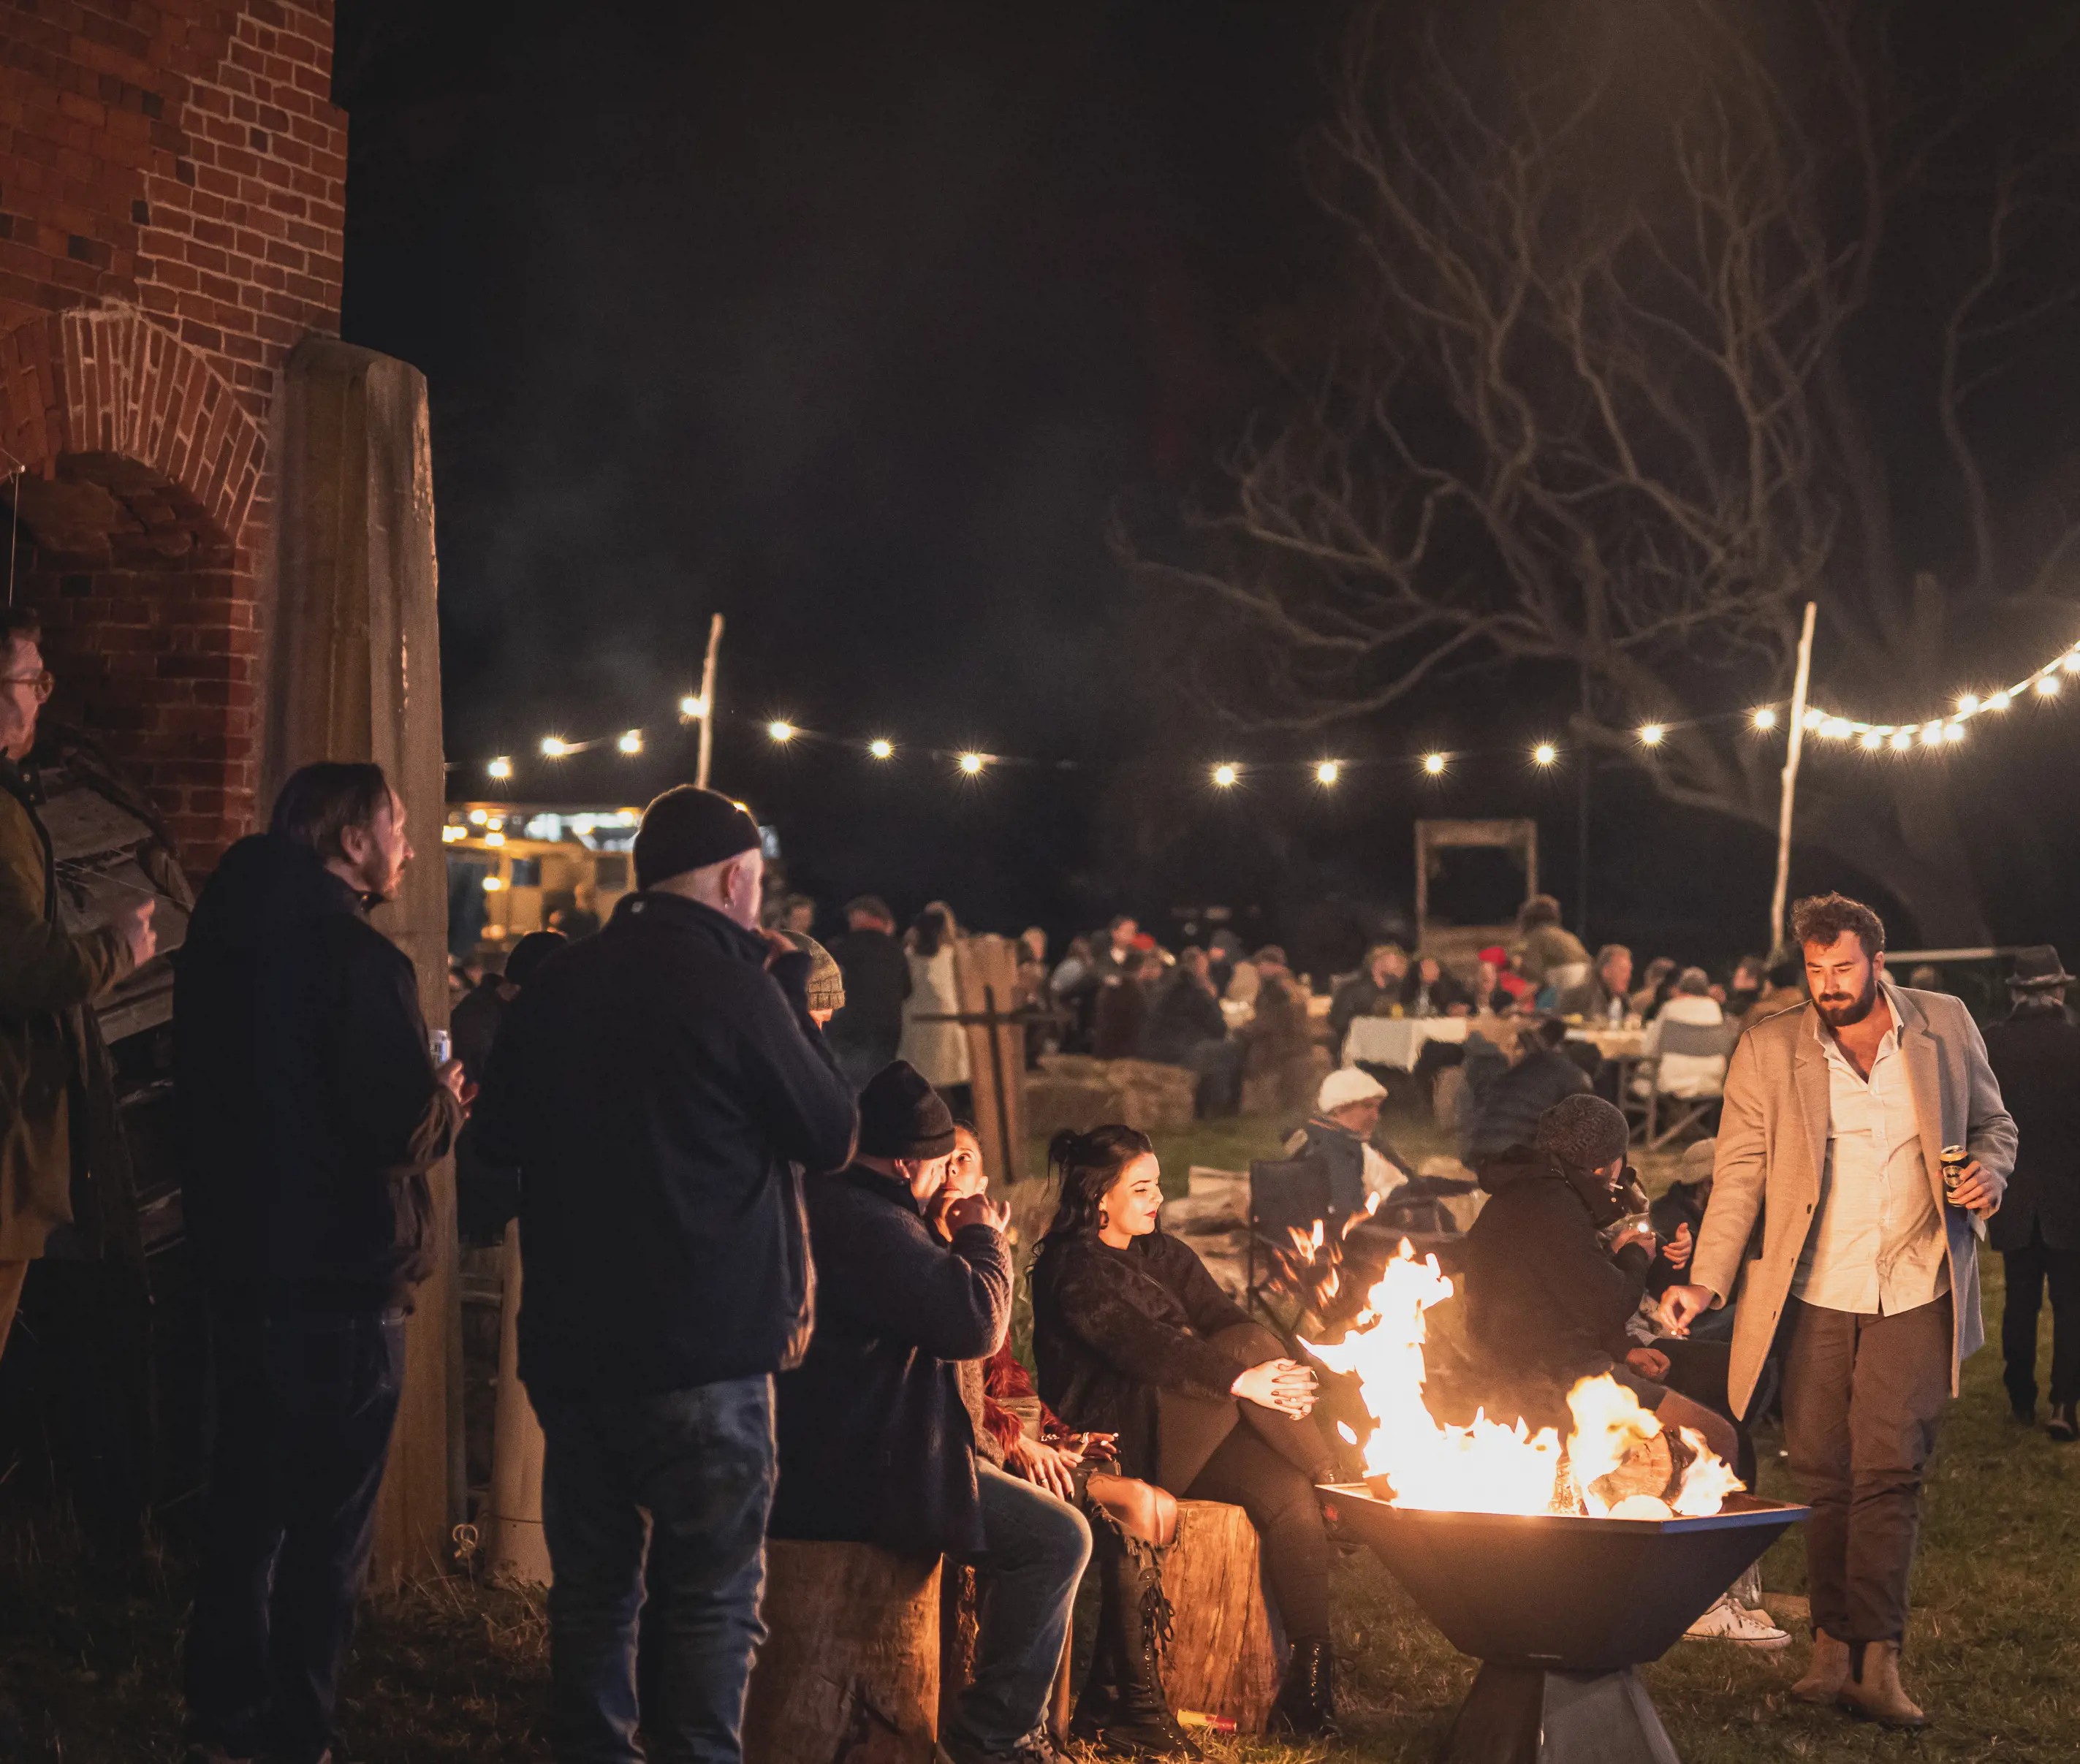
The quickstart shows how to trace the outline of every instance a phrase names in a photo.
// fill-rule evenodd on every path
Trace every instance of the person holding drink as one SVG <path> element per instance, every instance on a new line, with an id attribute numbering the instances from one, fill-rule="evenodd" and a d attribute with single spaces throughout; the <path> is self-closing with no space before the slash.
<path id="1" fill-rule="evenodd" d="M 1690 1280 L 1663 1295 L 1664 1320 L 1680 1335 L 1708 1310 L 1738 1300 L 1729 1380 L 1732 1403 L 1745 1411 L 1773 1343 L 1781 1356 L 1786 1443 L 1793 1477 L 1814 1514 L 1805 1527 L 1814 1632 L 1812 1661 L 1793 1693 L 1806 1702 L 1834 1703 L 1891 1726 L 1919 1727 L 1927 1717 L 1902 1687 L 1899 1670 L 1923 1471 L 1946 1397 L 1956 1395 L 1960 1361 L 1984 1343 L 1975 1247 L 2012 1171 L 2018 1139 L 1977 1029 L 1959 999 L 1895 987 L 1885 973 L 1883 924 L 1867 906 L 1835 894 L 1800 901 L 1792 916 L 1810 988 L 1810 1004 L 1759 1023 L 1742 1038 L 1730 1061 L 1709 1204 L 1689 1267 Z M 1966 1154 L 1952 1183 L 1944 1180 L 1944 1150 L 1955 1146 Z"/>

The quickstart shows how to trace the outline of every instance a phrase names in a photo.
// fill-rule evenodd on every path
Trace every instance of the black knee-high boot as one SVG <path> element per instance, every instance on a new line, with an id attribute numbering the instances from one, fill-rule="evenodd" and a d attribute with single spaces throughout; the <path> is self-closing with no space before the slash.
<path id="1" fill-rule="evenodd" d="M 1160 1583 L 1161 1548 L 1126 1535 L 1101 1510 L 1092 1513 L 1093 1556 L 1101 1578 L 1101 1601 L 1098 1633 L 1089 1682 L 1078 1703 L 1071 1732 L 1076 1737 L 1094 1742 L 1105 1756 L 1138 1759 L 1200 1758 L 1202 1755 L 1172 1718 L 1165 1699 L 1160 1673 L 1160 1646 L 1168 1627 L 1169 1611 Z"/>

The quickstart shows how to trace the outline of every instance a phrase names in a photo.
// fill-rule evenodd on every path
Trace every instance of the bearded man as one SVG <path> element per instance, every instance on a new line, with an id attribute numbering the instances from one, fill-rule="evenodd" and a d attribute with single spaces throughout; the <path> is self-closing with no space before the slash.
<path id="1" fill-rule="evenodd" d="M 1675 1334 L 1709 1309 L 1738 1299 L 1729 1380 L 1731 1403 L 1744 1411 L 1773 1344 L 1781 1358 L 1786 1440 L 1792 1473 L 1814 1512 L 1805 1529 L 1811 1590 L 1812 1662 L 1793 1693 L 1809 1703 L 1835 1702 L 1891 1726 L 1921 1726 L 1925 1720 L 1898 1678 L 1922 1477 L 1945 1399 L 1956 1394 L 1960 1360 L 1984 1344 L 1975 1246 L 2012 1170 L 2018 1138 L 1975 1024 L 1956 998 L 1895 987 L 1885 974 L 1883 924 L 1867 906 L 1834 894 L 1801 901 L 1792 915 L 1811 999 L 1755 1024 L 1737 1045 L 1728 1072 L 1709 1200 L 1690 1265 L 1693 1284 L 1670 1288 L 1663 1304 Z M 1952 1146 L 1969 1154 L 1960 1180 L 1946 1193 L 1941 1156 Z"/>

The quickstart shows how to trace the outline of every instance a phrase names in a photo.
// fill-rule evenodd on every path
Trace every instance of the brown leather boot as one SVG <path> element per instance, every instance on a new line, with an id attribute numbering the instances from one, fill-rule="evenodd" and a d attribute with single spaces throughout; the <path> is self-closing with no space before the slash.
<path id="1" fill-rule="evenodd" d="M 1860 1671 L 1843 1685 L 1839 1699 L 1844 1707 L 1890 1728 L 1919 1728 L 1927 1724 L 1924 1712 L 1907 1697 L 1900 1682 L 1898 1673 L 1900 1644 L 1895 1641 L 1871 1642 L 1864 1646 Z"/>
<path id="2" fill-rule="evenodd" d="M 1851 1651 L 1848 1644 L 1815 1628 L 1810 1664 L 1805 1675 L 1793 1686 L 1790 1694 L 1797 1699 L 1813 1703 L 1834 1703 L 1842 1694 L 1850 1678 Z"/>

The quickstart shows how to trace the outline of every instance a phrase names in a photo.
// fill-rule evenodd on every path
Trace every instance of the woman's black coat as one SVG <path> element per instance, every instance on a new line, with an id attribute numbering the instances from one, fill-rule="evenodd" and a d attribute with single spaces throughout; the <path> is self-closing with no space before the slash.
<path id="1" fill-rule="evenodd" d="M 1251 1324 L 1247 1314 L 1218 1286 L 1197 1255 L 1181 1241 L 1160 1232 L 1137 1238 L 1127 1250 L 1112 1249 L 1092 1231 L 1046 1241 L 1033 1265 L 1034 1347 L 1041 1397 L 1068 1426 L 1081 1431 L 1116 1433 L 1122 1472 L 1182 1493 L 1238 1417 L 1231 1386 L 1246 1366 L 1209 1339 L 1224 1330 Z"/>

